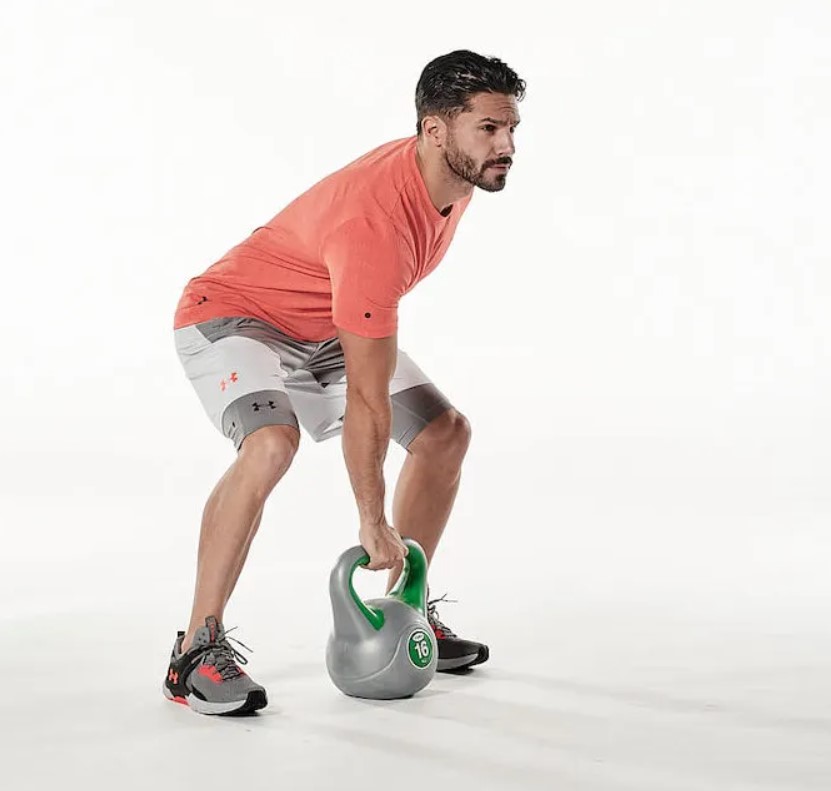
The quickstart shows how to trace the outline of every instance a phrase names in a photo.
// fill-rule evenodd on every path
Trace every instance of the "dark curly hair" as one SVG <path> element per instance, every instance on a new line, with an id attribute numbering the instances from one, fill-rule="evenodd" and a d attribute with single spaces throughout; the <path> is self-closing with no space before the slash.
<path id="1" fill-rule="evenodd" d="M 417 115 L 417 131 L 420 136 L 422 123 L 425 116 L 433 114 L 452 119 L 470 108 L 469 99 L 475 94 L 483 92 L 500 93 L 515 96 L 519 102 L 525 97 L 526 84 L 514 71 L 498 58 L 483 56 L 469 50 L 457 50 L 431 60 L 423 70 L 416 87 L 415 100 Z"/>

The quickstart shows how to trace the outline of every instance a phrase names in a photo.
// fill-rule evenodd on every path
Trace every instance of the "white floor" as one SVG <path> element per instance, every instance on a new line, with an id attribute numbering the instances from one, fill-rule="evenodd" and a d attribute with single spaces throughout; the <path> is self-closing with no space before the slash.
<path id="1" fill-rule="evenodd" d="M 4 632 L 14 638 L 14 655 L 4 657 L 3 745 L 6 789 L 47 789 L 56 785 L 94 789 L 199 788 L 357 788 L 392 783 L 403 789 L 419 789 L 446 782 L 481 788 L 690 790 L 827 789 L 831 783 L 831 716 L 827 710 L 831 689 L 827 661 L 831 642 L 784 624 L 711 624 L 622 611 L 611 603 L 601 611 L 541 610 L 539 602 L 528 607 L 516 600 L 517 611 L 477 618 L 477 633 L 491 640 L 492 662 L 464 677 L 439 675 L 423 693 L 407 701 L 373 702 L 345 698 L 330 684 L 322 660 L 323 639 L 313 627 L 315 617 L 286 620 L 270 630 L 265 610 L 248 619 L 257 626 L 241 636 L 257 644 L 249 669 L 269 690 L 272 705 L 255 717 L 242 719 L 205 718 L 164 700 L 159 692 L 167 647 L 151 614 L 83 613 L 6 622 Z"/>
<path id="2" fill-rule="evenodd" d="M 467 483 L 476 488 L 461 498 L 433 572 L 434 595 L 453 597 L 439 612 L 459 632 L 489 642 L 492 661 L 463 677 L 442 675 L 411 701 L 371 702 L 346 698 L 329 682 L 323 659 L 329 624 L 327 570 L 354 531 L 333 527 L 327 511 L 352 514 L 344 488 L 305 522 L 283 518 L 309 500 L 305 474 L 322 457 L 307 453 L 267 516 L 225 621 L 253 651 L 248 670 L 269 689 L 270 706 L 254 718 L 205 718 L 164 700 L 159 689 L 173 635 L 184 616 L 191 587 L 197 489 L 181 497 L 95 496 L 84 490 L 36 501 L 24 490 L 3 499 L 19 526 L 17 555 L 2 556 L 0 656 L 4 686 L 0 731 L 4 789 L 217 789 L 442 788 L 451 783 L 473 788 L 608 791 L 802 791 L 831 788 L 831 635 L 828 628 L 828 504 L 820 476 L 754 472 L 730 457 L 717 470 L 691 461 L 693 450 L 675 450 L 700 477 L 673 473 L 660 453 L 645 452 L 632 466 L 610 446 L 584 470 L 576 441 L 565 466 L 558 461 L 515 484 L 537 492 L 536 500 L 508 500 L 492 487 L 490 463 L 472 461 Z M 362 571 L 355 580 L 363 595 L 373 595 L 381 579 Z"/>

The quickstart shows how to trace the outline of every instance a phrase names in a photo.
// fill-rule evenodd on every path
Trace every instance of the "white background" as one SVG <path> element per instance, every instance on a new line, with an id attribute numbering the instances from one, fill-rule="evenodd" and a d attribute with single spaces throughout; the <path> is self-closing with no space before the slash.
<path id="1" fill-rule="evenodd" d="M 105 635 L 134 655 L 152 690 L 137 685 L 131 695 L 155 695 L 175 628 L 183 628 L 190 604 L 200 512 L 209 491 L 233 458 L 232 446 L 210 425 L 180 368 L 172 344 L 172 314 L 183 286 L 314 182 L 375 146 L 415 133 L 414 88 L 425 63 L 461 47 L 505 59 L 528 83 L 513 170 L 503 193 L 476 193 L 444 262 L 402 302 L 400 342 L 472 422 L 474 436 L 457 505 L 433 568 L 433 590 L 460 599 L 444 620 L 493 644 L 505 668 L 544 648 L 547 669 L 590 668 L 600 655 L 632 680 L 657 656 L 692 662 L 683 641 L 698 629 L 710 648 L 695 658 L 716 670 L 764 657 L 782 659 L 773 723 L 818 704 L 828 662 L 831 435 L 829 180 L 831 176 L 831 9 L 826 2 L 569 3 L 285 4 L 248 2 L 5 2 L 0 36 L 2 265 L 2 409 L 0 599 L 9 647 L 20 634 L 76 634 L 66 623 L 85 624 L 70 662 L 94 659 Z M 304 434 L 297 461 L 272 497 L 227 620 L 258 647 L 258 668 L 281 667 L 286 623 L 315 663 L 328 629 L 326 582 L 336 555 L 357 541 L 357 520 L 338 439 L 317 446 Z M 388 463 L 390 496 L 403 453 L 392 446 Z M 770 698 L 761 680 L 748 699 Z M 380 590 L 380 578 L 359 583 Z"/>

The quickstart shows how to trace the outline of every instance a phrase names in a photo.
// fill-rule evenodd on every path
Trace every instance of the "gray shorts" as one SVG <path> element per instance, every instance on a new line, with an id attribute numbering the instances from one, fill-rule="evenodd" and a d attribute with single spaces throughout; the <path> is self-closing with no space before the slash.
<path id="1" fill-rule="evenodd" d="M 174 330 L 176 349 L 185 371 L 211 421 L 239 449 L 246 436 L 261 427 L 269 425 L 300 425 L 318 442 L 341 433 L 346 399 L 346 371 L 343 351 L 337 338 L 319 342 L 301 341 L 286 335 L 272 325 L 257 319 L 237 317 L 214 319 Z M 392 415 L 392 438 L 405 449 L 428 423 L 451 407 L 450 402 L 406 354 L 399 349 L 396 369 L 390 383 Z"/>

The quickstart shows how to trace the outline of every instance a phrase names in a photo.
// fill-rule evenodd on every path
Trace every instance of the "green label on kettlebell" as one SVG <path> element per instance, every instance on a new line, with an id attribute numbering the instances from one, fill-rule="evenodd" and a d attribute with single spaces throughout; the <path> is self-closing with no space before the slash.
<path id="1" fill-rule="evenodd" d="M 425 668 L 430 664 L 433 654 L 433 644 L 428 635 L 422 628 L 413 632 L 409 637 L 408 650 L 409 658 L 414 665 L 419 668 Z"/>

